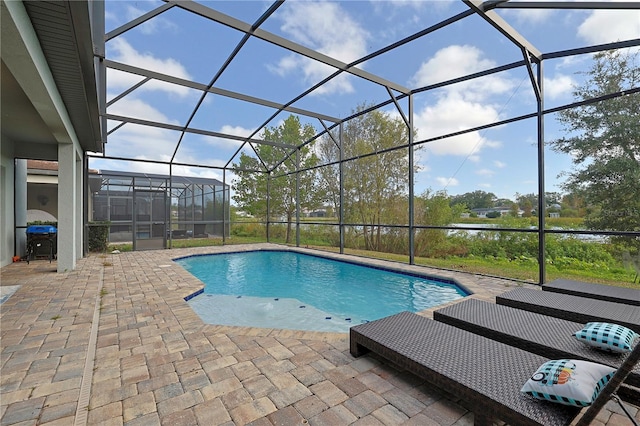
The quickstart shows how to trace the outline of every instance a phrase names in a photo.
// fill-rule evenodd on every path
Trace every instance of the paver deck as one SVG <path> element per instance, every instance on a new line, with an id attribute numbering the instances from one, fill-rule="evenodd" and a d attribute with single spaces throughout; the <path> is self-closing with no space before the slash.
<path id="1" fill-rule="evenodd" d="M 283 247 L 264 244 L 92 255 L 78 261 L 76 271 L 56 273 L 55 262 L 39 261 L 13 264 L 1 269 L 1 286 L 21 286 L 0 305 L 1 352 L 0 377 L 0 425 L 255 425 L 470 425 L 474 418 L 461 400 L 372 355 L 356 359 L 349 354 L 348 334 L 207 325 L 191 309 L 183 298 L 202 288 L 202 283 L 171 260 L 176 257 L 194 254 Z M 473 297 L 490 300 L 516 283 L 505 280 L 434 270 L 433 274 L 455 278 L 474 293 Z M 600 414 L 595 425 L 631 425 L 618 407 L 610 403 Z M 640 421 L 640 409 L 630 406 L 631 413 Z M 423 271 L 427 268 L 402 265 L 403 269 Z"/>

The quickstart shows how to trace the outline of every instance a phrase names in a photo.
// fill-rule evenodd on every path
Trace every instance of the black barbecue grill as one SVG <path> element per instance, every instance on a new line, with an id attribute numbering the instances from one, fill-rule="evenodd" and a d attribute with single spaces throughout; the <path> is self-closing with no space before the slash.
<path id="1" fill-rule="evenodd" d="M 56 242 L 57 231 L 56 227 L 49 225 L 32 225 L 27 227 L 26 231 L 27 239 L 27 249 L 26 258 L 27 262 L 36 258 L 48 258 L 50 262 L 55 258 L 57 245 Z"/>

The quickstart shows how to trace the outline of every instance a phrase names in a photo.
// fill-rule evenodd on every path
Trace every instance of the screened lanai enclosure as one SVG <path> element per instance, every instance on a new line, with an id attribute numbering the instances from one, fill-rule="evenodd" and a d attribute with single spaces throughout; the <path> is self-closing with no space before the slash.
<path id="1" fill-rule="evenodd" d="M 105 0 L 104 46 L 96 46 L 105 145 L 104 154 L 89 156 L 89 169 L 112 170 L 96 196 L 94 218 L 112 221 L 111 239 L 136 239 L 137 248 L 170 246 L 173 239 L 218 236 L 223 244 L 267 241 L 541 283 L 557 277 L 634 283 L 640 266 L 640 2 L 486 1 L 333 2 L 329 1 L 172 1 L 126 2 Z M 156 218 L 171 224 L 155 229 Z M 118 210 L 133 216 L 120 222 Z M 125 179 L 115 171 L 134 172 Z"/>
<path id="2" fill-rule="evenodd" d="M 109 223 L 108 242 L 131 242 L 134 249 L 138 250 L 167 248 L 172 239 L 191 238 L 223 238 L 228 235 L 229 221 L 229 187 L 214 179 L 146 174 L 130 172 L 101 171 L 90 175 L 89 183 L 92 191 L 90 219 L 94 222 Z"/>

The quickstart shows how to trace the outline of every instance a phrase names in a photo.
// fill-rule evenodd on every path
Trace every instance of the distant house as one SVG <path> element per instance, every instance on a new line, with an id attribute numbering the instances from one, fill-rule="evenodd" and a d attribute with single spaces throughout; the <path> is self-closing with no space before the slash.
<path id="1" fill-rule="evenodd" d="M 327 214 L 326 210 L 322 209 L 320 210 L 316 210 L 308 213 L 308 217 L 326 217 L 327 215 Z"/>
<path id="2" fill-rule="evenodd" d="M 560 216 L 560 212 L 562 207 L 560 204 L 554 203 L 556 204 L 552 204 L 547 207 L 547 211 L 549 212 L 549 217 L 552 218 L 559 218 Z"/>
<path id="3" fill-rule="evenodd" d="M 320 207 L 313 210 L 305 209 L 302 212 L 302 216 L 306 217 L 317 218 L 321 218 L 330 217 L 333 210 L 330 206 L 325 205 Z"/>
<path id="4" fill-rule="evenodd" d="M 502 216 L 506 216 L 512 212 L 512 208 L 507 206 L 497 206 L 499 207 L 485 208 L 481 208 L 471 209 L 471 212 L 476 214 L 480 218 L 486 218 L 488 213 L 494 212 L 498 212 Z M 524 211 L 519 209 L 518 212 L 518 216 L 521 217 Z"/>

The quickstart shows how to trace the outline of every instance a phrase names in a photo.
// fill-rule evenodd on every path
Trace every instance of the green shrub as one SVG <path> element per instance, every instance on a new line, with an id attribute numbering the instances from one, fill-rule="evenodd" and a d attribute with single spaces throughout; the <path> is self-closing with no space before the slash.
<path id="1" fill-rule="evenodd" d="M 308 245 L 327 246 L 339 246 L 339 231 L 335 228 L 330 226 L 314 225 L 308 225 L 301 228 L 301 241 Z"/>
<path id="2" fill-rule="evenodd" d="M 616 261 L 610 252 L 607 244 L 584 241 L 574 237 L 569 237 L 565 238 L 554 236 L 548 236 L 545 247 L 546 251 L 545 256 L 548 262 L 555 264 L 560 269 L 563 267 L 600 267 L 605 268 L 615 265 Z M 580 265 L 573 261 L 584 262 Z"/>
<path id="3" fill-rule="evenodd" d="M 110 222 L 106 221 L 99 222 L 90 222 L 89 225 L 88 239 L 89 249 L 90 252 L 105 252 L 108 247 L 108 239 L 110 227 Z"/>
<path id="4" fill-rule="evenodd" d="M 231 227 L 231 235 L 239 237 L 266 237 L 266 226 L 261 223 L 241 223 L 233 223 Z"/>

